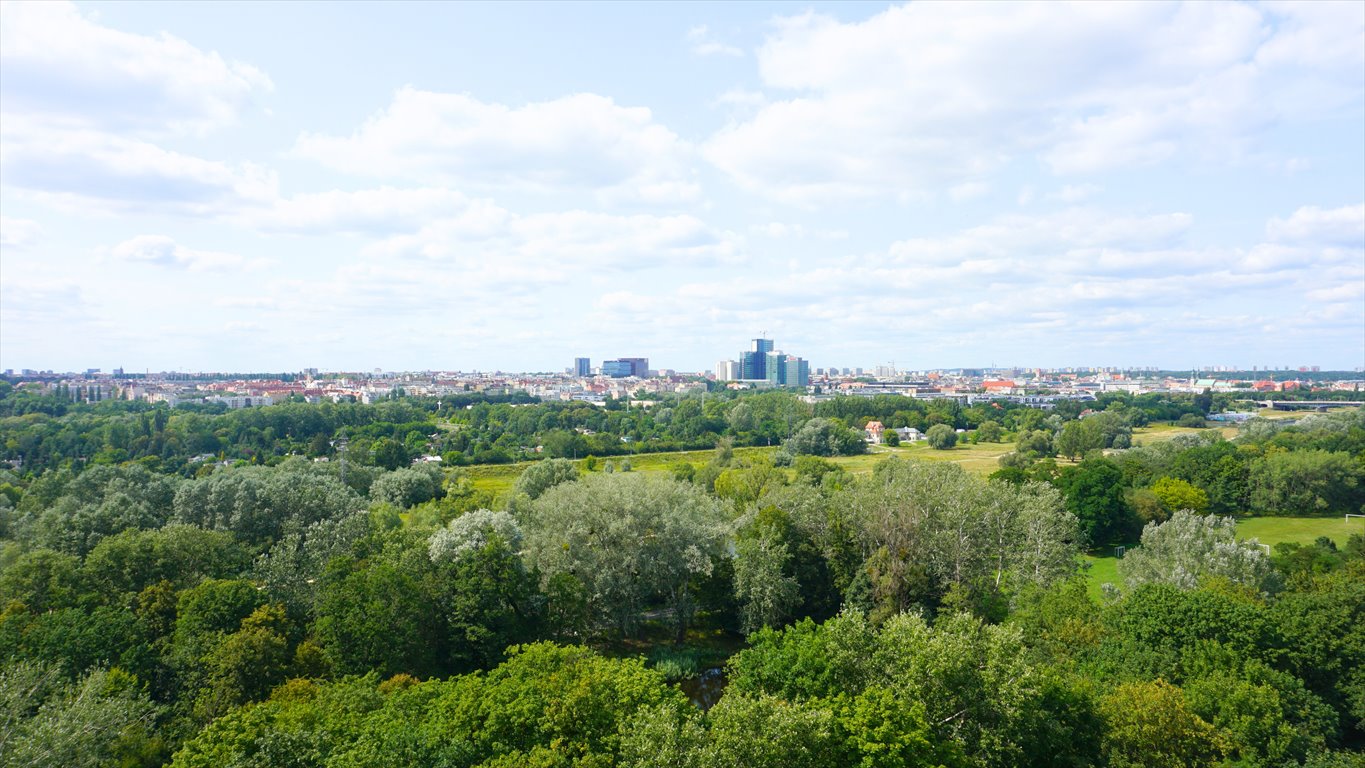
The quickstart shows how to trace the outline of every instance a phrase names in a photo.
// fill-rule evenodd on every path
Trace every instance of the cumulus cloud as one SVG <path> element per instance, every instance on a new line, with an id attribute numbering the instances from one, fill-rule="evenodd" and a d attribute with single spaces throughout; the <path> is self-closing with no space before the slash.
<path id="1" fill-rule="evenodd" d="M 272 89 L 270 78 L 256 68 L 195 47 L 171 35 L 144 36 L 115 30 L 99 24 L 67 2 L 6 2 L 0 10 L 0 62 L 5 84 L 0 104 L 0 154 L 6 186 L 70 209 L 114 213 L 151 209 L 201 215 L 274 197 L 275 175 L 257 165 L 209 160 L 163 147 L 161 141 L 198 136 L 235 121 L 255 97 Z"/>
<path id="2" fill-rule="evenodd" d="M 688 32 L 687 38 L 692 47 L 692 52 L 699 56 L 717 56 L 740 57 L 744 55 L 743 50 L 735 46 L 722 43 L 714 36 L 706 25 L 693 26 Z"/>
<path id="3" fill-rule="evenodd" d="M 1266 225 L 1267 236 L 1274 241 L 1294 241 L 1323 242 L 1358 247 L 1365 246 L 1365 204 L 1323 210 L 1314 206 L 1308 206 L 1297 209 L 1288 219 L 1274 218 Z"/>
<path id="4" fill-rule="evenodd" d="M 741 184 L 781 200 L 802 203 L 940 189 L 987 178 L 1017 157 L 1032 155 L 1055 174 L 1084 174 L 1182 159 L 1197 162 L 1238 161 L 1253 150 L 1256 138 L 1272 124 L 1314 119 L 1361 100 L 1365 7 L 1358 4 L 1289 4 L 1282 6 L 1195 3 L 991 4 L 909 3 L 851 24 L 812 12 L 779 20 L 758 54 L 759 71 L 770 100 L 751 116 L 721 129 L 703 147 L 705 157 Z M 1300 10 L 1301 5 L 1332 5 L 1331 9 Z"/>
<path id="5" fill-rule="evenodd" d="M 368 176 L 399 177 L 459 186 L 540 191 L 584 190 L 647 202 L 669 202 L 694 199 L 700 194 L 690 163 L 691 148 L 674 133 L 654 120 L 649 108 L 620 106 L 609 98 L 587 92 L 516 107 L 480 101 L 468 95 L 430 92 L 406 86 L 396 93 L 391 104 L 348 137 L 305 132 L 296 142 L 295 153 L 348 173 Z"/>
<path id="6" fill-rule="evenodd" d="M 109 250 L 109 254 L 115 260 L 132 264 L 141 264 L 176 270 L 184 270 L 196 272 L 234 270 L 264 266 L 264 260 L 249 260 L 239 255 L 221 252 L 189 249 L 176 243 L 172 238 L 158 235 L 140 235 L 119 243 Z"/>
<path id="7" fill-rule="evenodd" d="M 237 218 L 241 223 L 264 231 L 304 234 L 333 234 L 338 233 L 380 235 L 417 230 L 429 222 L 466 210 L 473 204 L 466 196 L 456 191 L 439 187 L 399 188 L 385 186 L 379 188 L 354 191 L 334 190 L 318 193 L 307 193 L 275 200 L 270 206 L 246 211 Z"/>
<path id="8" fill-rule="evenodd" d="M 420 260 L 488 271 L 506 270 L 510 280 L 536 281 L 559 278 L 570 271 L 585 270 L 616 272 L 671 266 L 700 267 L 737 263 L 743 259 L 742 237 L 711 226 L 696 217 L 684 214 L 664 216 L 647 214 L 621 215 L 581 210 L 525 214 L 513 212 L 487 199 L 452 199 L 448 211 L 414 231 L 391 235 L 366 247 L 363 252 L 371 258 Z"/>
<path id="9" fill-rule="evenodd" d="M 206 216 L 271 201 L 278 195 L 276 173 L 255 164 L 213 161 L 165 149 L 153 143 L 97 131 L 77 130 L 50 133 L 33 124 L 17 120 L 0 125 L 0 161 L 5 165 L 4 184 L 65 208 L 87 212 L 168 211 Z"/>
<path id="10" fill-rule="evenodd" d="M 601 329 L 638 321 L 649 311 L 655 323 L 694 323 L 701 329 L 767 328 L 795 351 L 804 343 L 828 347 L 831 338 L 850 351 L 908 349 L 938 365 L 950 346 L 981 350 L 1034 349 L 1043 335 L 1089 356 L 1114 348 L 1142 350 L 1144 345 L 1162 345 L 1146 353 L 1156 363 L 1170 356 L 1170 345 L 1197 344 L 1229 350 L 1241 342 L 1257 349 L 1257 334 L 1287 318 L 1316 318 L 1303 327 L 1340 335 L 1343 316 L 1360 320 L 1365 289 L 1365 243 L 1353 250 L 1310 243 L 1263 243 L 1249 249 L 1189 245 L 1185 240 L 1193 219 L 1183 212 L 1127 218 L 1088 208 L 1036 216 L 1003 215 L 991 223 L 936 237 L 904 239 L 874 252 L 849 254 L 814 269 L 771 265 L 764 281 L 693 281 L 668 290 L 617 292 L 598 299 L 592 321 Z M 1207 334 L 1217 331 L 1216 345 Z"/>
<path id="11" fill-rule="evenodd" d="M 51 126 L 103 129 L 155 135 L 186 132 L 202 133 L 233 120 L 255 95 L 272 89 L 271 80 L 260 70 L 248 64 L 223 59 L 217 52 L 205 52 L 165 32 L 153 37 L 127 33 L 97 24 L 70 2 L 8 2 L 3 5 L 4 24 L 0 24 L 0 66 L 5 72 L 4 112 L 8 116 L 19 114 L 41 119 Z"/>

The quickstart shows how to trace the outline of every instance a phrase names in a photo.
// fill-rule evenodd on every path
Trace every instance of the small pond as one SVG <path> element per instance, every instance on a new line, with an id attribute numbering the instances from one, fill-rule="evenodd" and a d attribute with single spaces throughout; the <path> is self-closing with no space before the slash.
<path id="1" fill-rule="evenodd" d="M 691 702 L 703 710 L 708 710 L 719 701 L 728 682 L 724 668 L 720 667 L 713 667 L 702 671 L 699 675 L 683 679 L 679 684 L 680 688 L 688 697 Z"/>

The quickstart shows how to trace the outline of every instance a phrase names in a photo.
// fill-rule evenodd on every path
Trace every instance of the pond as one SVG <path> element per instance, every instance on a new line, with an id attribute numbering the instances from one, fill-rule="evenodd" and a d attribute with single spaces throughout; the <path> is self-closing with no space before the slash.
<path id="1" fill-rule="evenodd" d="M 681 689 L 688 697 L 691 702 L 703 710 L 708 710 L 720 700 L 728 681 L 723 667 L 713 667 L 702 671 L 699 675 L 683 679 L 679 684 Z"/>

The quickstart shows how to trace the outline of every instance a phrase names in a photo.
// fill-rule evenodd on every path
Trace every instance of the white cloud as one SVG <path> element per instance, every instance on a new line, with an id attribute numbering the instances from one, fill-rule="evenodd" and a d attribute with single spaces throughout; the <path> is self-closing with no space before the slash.
<path id="1" fill-rule="evenodd" d="M 1049 195 L 1049 199 L 1058 200 L 1070 204 L 1074 204 L 1086 201 L 1103 191 L 1103 187 L 1097 184 L 1083 183 L 1085 184 L 1066 185 L 1056 192 Z"/>
<path id="2" fill-rule="evenodd" d="M 812 13 L 781 19 L 758 53 L 759 70 L 771 100 L 750 118 L 729 125 L 704 144 L 704 156 L 743 185 L 780 200 L 802 204 L 944 188 L 985 178 L 1019 156 L 1034 155 L 1055 174 L 1082 174 L 1180 159 L 1192 162 L 1240 161 L 1251 153 L 1257 137 L 1271 124 L 1315 119 L 1332 110 L 1360 103 L 1365 55 L 1360 44 L 1365 5 L 1344 3 L 1324 14 L 1237 4 L 1058 3 L 909 3 L 853 24 Z M 1316 45 L 1331 53 L 1310 53 Z"/>
<path id="3" fill-rule="evenodd" d="M 177 244 L 172 238 L 156 235 L 140 235 L 120 243 L 109 250 L 110 256 L 115 260 L 133 264 L 142 264 L 171 269 L 199 272 L 204 271 L 222 271 L 259 268 L 267 263 L 262 260 L 249 260 L 237 254 L 189 249 Z"/>
<path id="4" fill-rule="evenodd" d="M 677 287 L 602 296 L 591 321 L 603 329 L 652 317 L 655 324 L 690 323 L 701 333 L 737 327 L 770 329 L 788 350 L 800 354 L 802 344 L 827 346 L 835 338 L 850 352 L 866 348 L 884 356 L 908 349 L 924 364 L 940 365 L 947 347 L 1037 351 L 1042 336 L 1088 355 L 1155 344 L 1152 361 L 1163 362 L 1175 346 L 1206 342 L 1209 331 L 1218 330 L 1220 343 L 1256 345 L 1256 324 L 1309 315 L 1305 329 L 1337 329 L 1352 311 L 1358 325 L 1365 291 L 1365 244 L 1353 250 L 1307 245 L 1262 244 L 1250 250 L 1187 245 L 1183 241 L 1192 217 L 1180 213 L 1125 217 L 1087 208 L 1039 216 L 1003 216 L 990 223 L 941 236 L 899 241 L 882 250 L 833 258 L 818 268 L 772 265 L 763 281 L 692 282 Z"/>
<path id="5" fill-rule="evenodd" d="M 661 202 L 695 199 L 700 193 L 690 164 L 691 148 L 675 134 L 655 121 L 649 108 L 619 106 L 611 98 L 585 93 L 516 107 L 484 102 L 463 94 L 438 93 L 407 87 L 398 90 L 391 104 L 347 138 L 306 132 L 298 140 L 294 152 L 347 173 L 450 184 L 462 187 L 503 188 L 535 191 L 588 190 L 612 197 Z"/>
<path id="6" fill-rule="evenodd" d="M 365 249 L 368 255 L 389 258 L 412 258 L 457 265 L 463 269 L 479 269 L 489 273 L 505 270 L 507 279 L 528 281 L 561 280 L 567 274 L 583 270 L 635 270 L 669 266 L 699 267 L 738 262 L 742 258 L 741 241 L 735 234 L 714 229 L 691 215 L 656 216 L 643 214 L 623 216 L 577 210 L 556 213 L 516 214 L 485 200 L 474 200 L 451 216 L 428 224 L 416 233 L 393 236 Z"/>
<path id="7" fill-rule="evenodd" d="M 0 107 L 0 158 L 5 186 L 72 212 L 120 213 L 148 210 L 205 215 L 275 197 L 275 175 L 255 164 L 209 160 L 164 147 L 157 142 L 201 135 L 236 120 L 254 97 L 273 88 L 268 77 L 254 67 L 203 51 L 167 33 L 152 37 L 123 32 L 100 25 L 69 2 L 7 2 L 0 5 L 0 68 L 5 74 Z"/>
<path id="8" fill-rule="evenodd" d="M 36 239 L 41 231 L 41 226 L 35 221 L 31 220 L 0 216 L 0 246 L 8 248 L 21 248 L 32 244 Z"/>
<path id="9" fill-rule="evenodd" d="M 22 190 L 53 204 L 84 213 L 141 211 L 172 212 L 207 215 L 271 201 L 278 195 L 276 174 L 255 164 L 212 161 L 164 149 L 155 144 L 96 131 L 78 130 L 51 133 L 23 120 L 9 120 L 0 126 L 0 160 L 4 165 L 4 185 Z"/>
<path id="10" fill-rule="evenodd" d="M 848 238 L 849 233 L 844 230 L 809 228 L 802 224 L 789 224 L 775 221 L 759 225 L 751 225 L 749 229 L 751 232 L 775 239 L 790 238 L 802 239 L 811 238 L 823 240 L 840 240 Z"/>
<path id="11" fill-rule="evenodd" d="M 58 128 L 83 128 L 156 135 L 172 133 L 202 133 L 233 120 L 255 95 L 273 88 L 268 77 L 254 66 L 224 59 L 216 52 L 205 52 L 165 32 L 153 37 L 132 34 L 98 25 L 69 2 L 7 2 L 0 6 L 0 67 L 5 73 L 4 116 L 24 115 Z"/>
<path id="12" fill-rule="evenodd" d="M 452 215 L 468 208 L 472 201 L 454 190 L 431 187 L 406 189 L 387 187 L 356 191 L 333 190 L 320 193 L 303 194 L 277 200 L 268 208 L 247 211 L 239 218 L 242 223 L 265 231 L 307 234 L 360 233 L 374 235 L 417 230 L 431 221 Z"/>
<path id="13" fill-rule="evenodd" d="M 1266 226 L 1267 236 L 1276 241 L 1294 241 L 1325 242 L 1358 247 L 1365 246 L 1365 204 L 1324 210 L 1314 206 L 1308 206 L 1297 209 L 1288 219 L 1273 218 Z"/>
<path id="14" fill-rule="evenodd" d="M 740 57 L 744 55 L 743 50 L 735 46 L 719 42 L 711 33 L 706 25 L 699 25 L 690 29 L 687 35 L 687 39 L 692 45 L 692 52 L 699 56 L 719 56 Z"/>

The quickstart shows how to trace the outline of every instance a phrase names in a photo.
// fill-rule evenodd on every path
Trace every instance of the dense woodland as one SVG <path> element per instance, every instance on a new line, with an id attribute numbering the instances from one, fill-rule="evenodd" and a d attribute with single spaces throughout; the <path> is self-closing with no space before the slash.
<path id="1" fill-rule="evenodd" d="M 1232 441 L 1213 431 L 1132 448 L 1132 429 L 1157 421 L 1192 423 L 1224 405 L 1211 397 L 1115 396 L 1045 411 L 998 403 L 970 407 L 896 397 L 831 399 L 812 408 L 784 392 L 666 399 L 650 408 L 506 401 L 474 395 L 440 403 L 404 398 L 374 405 L 294 403 L 223 413 L 116 402 L 85 404 L 3 390 L 0 487 L 0 765 L 249 766 L 1360 766 L 1365 745 L 1365 537 L 1280 546 L 1270 553 L 1234 538 L 1230 516 L 1365 513 L 1365 416 L 1356 411 L 1248 423 Z M 949 463 L 889 459 L 857 477 L 828 457 L 864 450 L 859 428 L 873 418 L 889 426 L 946 427 L 958 439 L 1015 445 L 989 480 Z M 707 464 L 649 473 L 581 459 L 668 448 L 715 448 Z M 477 488 L 460 464 L 535 456 L 509 495 L 497 499 Z M 1102 600 L 1091 597 L 1078 555 L 1093 548 L 1136 543 Z M 677 684 L 723 666 L 724 694 L 699 708 Z M 735 453 L 743 445 L 783 446 L 774 452 Z M 412 459 L 445 457 L 444 468 Z"/>

